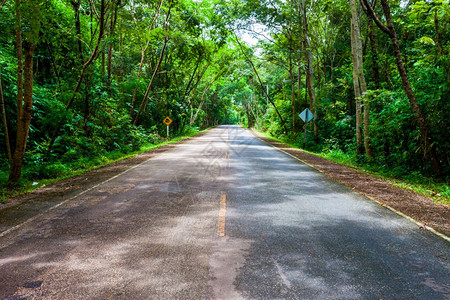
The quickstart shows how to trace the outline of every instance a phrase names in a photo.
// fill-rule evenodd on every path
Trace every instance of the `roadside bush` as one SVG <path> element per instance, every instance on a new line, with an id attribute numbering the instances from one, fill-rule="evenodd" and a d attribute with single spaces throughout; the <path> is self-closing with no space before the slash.
<path id="1" fill-rule="evenodd" d="M 67 166 L 61 163 L 55 163 L 53 164 L 36 164 L 35 166 L 27 168 L 26 173 L 25 171 L 26 177 L 26 178 L 30 180 L 45 179 L 49 179 L 58 177 L 62 176 L 68 171 Z"/>

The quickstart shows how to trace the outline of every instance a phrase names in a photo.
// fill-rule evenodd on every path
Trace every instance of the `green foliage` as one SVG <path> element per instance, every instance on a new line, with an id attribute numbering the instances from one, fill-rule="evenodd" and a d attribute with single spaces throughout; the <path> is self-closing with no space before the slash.
<path id="1" fill-rule="evenodd" d="M 115 5 L 107 5 L 108 23 L 97 53 L 93 53 L 99 36 L 100 20 L 100 2 L 80 1 L 79 21 L 77 26 L 75 1 L 48 0 L 44 1 L 25 0 L 20 2 L 24 40 L 36 39 L 35 33 L 39 32 L 34 59 L 34 106 L 25 162 L 26 179 L 58 177 L 72 170 L 89 167 L 160 142 L 167 128 L 161 121 L 167 116 L 172 117 L 171 136 L 177 136 L 194 129 L 222 124 L 239 124 L 257 128 L 297 145 L 303 145 L 304 123 L 298 117 L 298 113 L 311 106 L 305 82 L 306 63 L 305 52 L 311 51 L 313 59 L 318 135 L 314 137 L 311 121 L 306 138 L 306 148 L 331 157 L 369 165 L 375 170 L 405 177 L 411 174 L 434 176 L 430 164 L 425 157 L 420 134 L 407 98 L 404 93 L 388 38 L 375 27 L 376 53 L 372 53 L 369 41 L 367 17 L 361 16 L 363 39 L 368 41 L 365 48 L 364 69 L 369 89 L 367 97 L 371 112 L 369 131 L 373 156 L 371 160 L 355 155 L 355 113 L 349 28 L 350 22 L 348 0 L 295 2 L 255 0 L 237 1 L 176 1 L 168 14 L 171 2 L 164 2 L 157 18 L 152 22 L 160 2 L 139 0 L 117 6 L 117 22 L 113 31 L 110 27 Z M 450 18 L 448 1 L 411 1 L 401 5 L 396 1 L 391 3 L 393 17 L 400 40 L 400 46 L 414 92 L 430 129 L 444 175 L 440 180 L 447 180 L 450 173 L 448 150 L 450 146 L 448 114 L 450 110 L 449 92 L 450 46 Z M 14 146 L 16 125 L 17 65 L 15 38 L 15 1 L 6 1 L 0 16 L 0 67 L 10 137 Z M 258 45 L 239 48 L 234 38 L 233 30 L 239 36 L 256 22 L 265 32 Z M 9 168 L 4 147 L 5 135 L 3 129 L 0 133 L 0 164 L 4 175 Z M 301 4 L 305 6 L 311 48 L 305 49 Z M 147 104 L 142 110 L 136 125 L 132 125 L 143 100 L 145 92 L 154 73 Z M 379 84 L 375 84 L 373 67 L 376 62 L 379 70 Z M 291 101 L 291 79 L 294 79 L 294 116 Z M 253 61 L 261 82 L 242 52 Z M 435 13 L 439 22 L 439 40 L 435 30 Z M 83 69 L 83 64 L 94 54 L 92 64 Z M 82 69 L 83 75 L 78 91 L 74 94 Z M 161 54 L 163 59 L 156 73 L 155 68 Z M 266 89 L 275 106 L 266 98 Z M 377 5 L 376 12 L 382 14 Z"/>
<path id="2" fill-rule="evenodd" d="M 106 11 L 108 23 L 104 24 L 107 29 L 98 46 L 98 52 L 94 52 L 95 44 L 99 38 L 100 18 L 100 1 L 93 3 L 81 1 L 78 9 L 75 1 L 48 0 L 44 1 L 25 0 L 20 2 L 18 9 L 21 14 L 20 28 L 24 41 L 37 41 L 34 57 L 33 111 L 24 164 L 24 178 L 28 180 L 59 177 L 72 170 L 87 168 L 105 161 L 102 157 L 115 158 L 161 142 L 166 129 L 162 121 L 166 115 L 172 117 L 171 138 L 193 131 L 188 126 L 191 112 L 195 112 L 201 100 L 202 91 L 233 58 L 225 43 L 228 33 L 222 20 L 213 13 L 214 2 L 197 3 L 182 1 L 163 3 L 159 15 L 155 18 L 160 1 L 137 1 L 119 6 L 107 5 Z M 14 147 L 16 119 L 17 64 L 15 39 L 16 29 L 16 9 L 14 1 L 7 1 L 3 7 L 0 16 L 0 69 L 10 136 Z M 236 121 L 235 109 L 230 108 L 230 99 L 224 100 L 216 96 L 222 87 L 219 77 L 207 93 L 204 105 L 195 124 L 201 127 Z M 148 105 L 143 108 L 141 116 L 136 125 L 132 125 L 163 47 L 166 37 L 168 39 L 162 62 L 150 90 Z M 0 157 L 1 170 L 6 175 L 9 167 L 4 149 L 5 141 L 4 131 L 0 131 L 1 150 Z M 118 13 L 114 30 L 110 29 L 112 16 Z M 83 70 L 83 65 L 92 57 L 92 63 Z M 167 28 L 163 25 L 167 17 Z M 77 12 L 80 20 L 77 25 Z M 35 32 L 40 32 L 38 39 Z"/>
<path id="3" fill-rule="evenodd" d="M 33 180 L 48 179 L 60 177 L 64 175 L 67 171 L 67 166 L 61 163 L 55 163 L 53 164 L 48 164 L 50 165 L 45 164 L 41 165 L 42 164 L 37 164 L 33 167 L 28 169 L 25 175 L 25 178 L 29 180 Z"/>
<path id="4" fill-rule="evenodd" d="M 365 55 L 364 70 L 368 84 L 367 102 L 370 107 L 370 143 L 373 154 L 372 159 L 356 155 L 355 138 L 355 108 L 353 92 L 352 63 L 348 30 L 350 18 L 341 18 L 349 13 L 348 1 L 322 1 L 307 4 L 308 25 L 314 58 L 318 136 L 312 139 L 312 128 L 308 131 L 306 148 L 336 159 L 342 157 L 355 163 L 370 165 L 375 171 L 386 172 L 397 177 L 405 177 L 415 172 L 424 176 L 435 176 L 429 160 L 424 155 L 423 141 L 408 99 L 405 94 L 392 51 L 386 35 L 374 27 L 376 53 L 372 53 L 369 41 L 367 17 L 361 16 L 363 39 L 367 40 Z M 412 86 L 421 110 L 427 121 L 443 174 L 439 180 L 447 181 L 450 173 L 448 150 L 450 146 L 448 115 L 444 112 L 449 111 L 449 83 L 450 57 L 448 1 L 439 2 L 416 1 L 405 4 L 391 3 L 393 17 L 400 42 L 400 46 Z M 296 66 L 300 65 L 303 80 L 306 62 L 303 53 L 289 47 L 290 39 L 296 45 L 301 42 L 298 38 L 302 24 L 298 22 L 298 11 L 292 7 L 285 8 L 283 2 L 276 2 L 283 14 L 276 19 L 270 9 L 264 9 L 263 1 L 245 1 L 250 5 L 258 4 L 262 8 L 251 11 L 257 14 L 260 21 L 268 26 L 276 26 L 278 30 L 270 35 L 272 41 L 262 41 L 259 46 L 263 49 L 259 70 L 266 82 L 270 82 L 270 94 L 288 127 L 292 129 L 292 115 L 290 99 L 290 84 L 288 79 L 289 57 L 295 57 Z M 303 133 L 294 139 L 292 133 L 286 136 L 275 111 L 270 105 L 265 108 L 264 129 L 272 135 L 303 146 Z M 304 101 L 305 91 L 303 82 L 301 89 L 296 86 L 295 97 L 297 114 L 310 104 Z M 374 63 L 379 67 L 379 90 L 374 80 Z M 296 132 L 303 132 L 304 123 L 296 118 Z M 436 30 L 435 11 L 439 24 L 439 46 Z M 377 7 L 376 14 L 383 14 Z"/>

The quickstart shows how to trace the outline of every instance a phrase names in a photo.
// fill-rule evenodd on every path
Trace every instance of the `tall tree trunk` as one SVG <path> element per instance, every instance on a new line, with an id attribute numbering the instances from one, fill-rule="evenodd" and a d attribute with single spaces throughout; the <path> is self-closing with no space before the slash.
<path id="1" fill-rule="evenodd" d="M 92 74 L 88 74 L 91 76 L 86 76 L 84 86 L 85 86 L 84 113 L 84 128 L 86 138 L 91 136 L 91 131 L 89 127 L 88 128 L 88 123 L 91 115 L 90 94 L 89 92 L 91 87 L 92 81 Z M 95 119 L 95 116 L 92 117 Z"/>
<path id="2" fill-rule="evenodd" d="M 33 56 L 35 48 L 35 43 L 24 42 L 25 56 L 25 60 L 24 73 L 25 77 L 24 84 L 24 93 L 23 104 L 17 125 L 16 146 L 12 160 L 8 182 L 9 186 L 15 183 L 20 179 L 28 136 L 32 113 L 33 97 Z"/>
<path id="3" fill-rule="evenodd" d="M 369 103 L 365 99 L 367 90 L 363 68 L 363 56 L 361 36 L 359 24 L 356 0 L 350 0 L 351 12 L 351 43 L 353 67 L 353 80 L 356 110 L 356 131 L 357 153 L 361 155 L 364 153 L 363 146 L 363 133 L 364 135 L 364 147 L 366 151 L 366 155 L 371 158 L 370 142 L 369 135 Z M 364 104 L 364 125 L 363 127 L 362 106 Z"/>
<path id="4" fill-rule="evenodd" d="M 19 122 L 21 114 L 23 102 L 23 74 L 24 70 L 23 63 L 23 49 L 22 44 L 21 17 L 19 9 L 20 0 L 15 0 L 16 10 L 16 40 L 17 62 L 17 96 L 16 100 L 17 104 L 17 122 Z"/>
<path id="5" fill-rule="evenodd" d="M 255 92 L 256 87 L 255 85 L 254 78 L 252 75 L 252 93 L 255 106 L 256 114 L 255 119 L 256 117 L 256 124 L 262 127 L 262 120 L 260 116 L 259 107 L 258 102 L 259 102 Z"/>
<path id="6" fill-rule="evenodd" d="M 440 38 L 439 29 L 439 21 L 437 15 L 437 9 L 435 10 L 434 19 L 435 30 L 436 42 L 438 47 L 439 55 L 442 56 L 443 54 L 443 50 L 442 43 Z"/>
<path id="7" fill-rule="evenodd" d="M 7 123 L 7 119 L 5 106 L 2 87 L 1 73 L 0 76 L 0 107 L 2 116 L 2 120 L 5 138 L 5 142 L 6 152 L 9 164 L 11 165 L 12 161 L 11 147 L 10 144 L 9 132 Z"/>
<path id="8" fill-rule="evenodd" d="M 314 115 L 314 137 L 317 141 L 318 137 L 317 115 L 316 102 L 316 98 L 314 82 L 314 69 L 310 43 L 308 31 L 308 22 L 306 10 L 306 2 L 302 2 L 303 14 L 303 28 L 304 44 L 306 63 L 306 69 L 307 85 L 310 103 L 310 107 Z"/>
<path id="9" fill-rule="evenodd" d="M 79 1 L 72 1 L 72 5 L 74 9 L 75 15 L 75 23 L 77 38 L 78 52 L 80 60 L 80 63 L 83 62 L 82 49 L 82 44 L 81 37 L 82 39 L 81 32 L 81 27 L 80 14 L 80 10 L 81 0 L 77 0 Z"/>
<path id="10" fill-rule="evenodd" d="M 437 158 L 434 140 L 432 137 L 426 120 L 422 113 L 410 84 L 405 66 L 403 62 L 396 32 L 393 23 L 390 11 L 390 7 L 387 0 L 381 0 L 381 4 L 383 9 L 386 20 L 386 26 L 381 22 L 375 14 L 372 8 L 368 2 L 368 0 L 362 0 L 367 10 L 367 13 L 371 15 L 378 27 L 390 37 L 396 62 L 397 66 L 402 82 L 405 93 L 409 100 L 409 102 L 422 136 L 424 147 L 424 153 L 426 158 L 428 157 L 431 161 L 434 171 L 437 175 L 441 175 L 438 158 Z"/>
<path id="11" fill-rule="evenodd" d="M 112 58 L 113 44 L 113 40 L 116 22 L 117 21 L 117 17 L 118 3 L 113 2 L 113 9 L 111 12 L 109 31 L 109 41 L 107 57 L 107 84 L 108 96 L 111 97 L 112 89 L 111 91 L 112 79 Z"/>
<path id="12" fill-rule="evenodd" d="M 369 36 L 372 55 L 372 63 L 373 81 L 376 89 L 380 89 L 380 79 L 378 61 L 378 57 L 375 38 L 373 27 L 373 20 L 369 18 L 368 22 L 369 32 Z"/>
<path id="13" fill-rule="evenodd" d="M 298 70 L 298 83 L 297 81 L 298 89 L 298 99 L 301 99 L 301 77 L 302 73 L 301 72 L 301 67 L 299 63 Z"/>
<path id="14" fill-rule="evenodd" d="M 371 49 L 372 62 L 371 67 L 372 65 L 372 76 L 374 84 L 376 89 L 380 89 L 380 77 L 379 72 L 378 57 L 375 36 L 373 26 L 374 21 L 372 17 L 367 11 L 364 4 L 363 3 L 362 7 L 368 18 L 368 27 L 369 33 L 368 31 L 370 45 Z M 376 3 L 376 0 L 373 0 L 371 6 L 374 7 Z"/>
<path id="15" fill-rule="evenodd" d="M 301 31 L 302 23 L 302 13 L 301 9 L 300 0 L 298 0 L 297 3 L 297 18 L 299 29 L 298 35 L 299 40 L 299 44 L 298 67 L 298 98 L 300 101 L 301 97 L 301 82 L 302 78 L 301 74 L 302 74 L 301 70 L 302 60 L 303 54 L 302 56 L 303 48 L 302 29 Z"/>
<path id="16" fill-rule="evenodd" d="M 253 112 L 251 106 L 251 104 L 249 103 L 247 103 L 246 108 L 246 112 L 248 124 L 247 123 L 248 127 L 248 128 L 252 128 L 254 127 L 254 123 L 253 120 L 251 112 L 252 114 Z M 254 118 L 254 113 L 253 116 Z"/>
<path id="17" fill-rule="evenodd" d="M 107 63 L 106 69 L 107 71 L 107 87 L 108 97 L 111 97 L 111 93 L 112 75 L 112 47 L 113 49 L 112 41 L 109 41 L 109 43 L 107 53 L 107 59 L 106 57 Z M 113 33 L 113 17 L 111 17 L 110 24 L 110 26 L 109 39 L 112 39 Z"/>
<path id="18" fill-rule="evenodd" d="M 295 119 L 296 115 L 295 104 L 295 80 L 293 70 L 293 64 L 291 56 L 289 60 L 290 65 L 289 67 L 289 71 L 291 82 L 291 99 L 292 119 L 292 130 L 293 138 L 295 139 L 296 134 L 295 127 Z"/>

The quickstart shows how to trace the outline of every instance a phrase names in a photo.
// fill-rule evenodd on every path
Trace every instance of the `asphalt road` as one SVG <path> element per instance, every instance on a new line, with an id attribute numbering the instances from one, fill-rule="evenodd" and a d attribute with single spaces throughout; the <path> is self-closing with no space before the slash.
<path id="1" fill-rule="evenodd" d="M 258 140 L 245 130 L 235 126 L 221 126 L 152 159 L 51 210 L 41 212 L 33 219 L 0 236 L 0 298 L 11 299 L 450 299 L 449 243 L 375 203 L 329 180 L 312 168 Z"/>

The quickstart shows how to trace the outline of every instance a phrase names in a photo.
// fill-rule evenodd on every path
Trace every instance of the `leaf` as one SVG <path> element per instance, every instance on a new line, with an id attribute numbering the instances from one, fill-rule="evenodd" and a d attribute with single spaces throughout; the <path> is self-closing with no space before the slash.
<path id="1" fill-rule="evenodd" d="M 423 44 L 430 44 L 435 45 L 435 43 L 433 39 L 427 36 L 422 36 L 424 37 L 421 37 L 418 41 Z"/>

